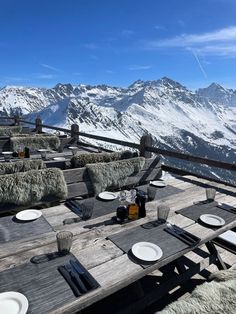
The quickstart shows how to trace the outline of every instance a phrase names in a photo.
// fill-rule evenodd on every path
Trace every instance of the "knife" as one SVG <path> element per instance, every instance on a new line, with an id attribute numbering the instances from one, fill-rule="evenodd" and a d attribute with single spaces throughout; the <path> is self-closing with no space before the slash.
<path id="1" fill-rule="evenodd" d="M 183 235 L 191 241 L 195 243 L 196 241 L 196 243 L 200 241 L 200 238 L 199 238 L 191 233 L 190 233 L 187 231 L 175 225 L 172 225 L 173 228 L 182 235 Z"/>
<path id="2" fill-rule="evenodd" d="M 72 268 L 70 264 L 66 264 L 65 267 L 67 271 L 68 271 L 77 287 L 82 293 L 86 293 L 87 291 L 87 289 L 84 284 L 81 280 L 79 275 L 76 271 L 75 272 Z"/>
<path id="3" fill-rule="evenodd" d="M 81 294 L 74 282 L 73 282 L 71 277 L 69 273 L 64 266 L 60 266 L 59 265 L 58 270 L 60 273 L 64 278 L 72 290 L 75 296 L 77 297 L 81 296 Z"/>
<path id="4" fill-rule="evenodd" d="M 88 271 L 83 269 L 79 264 L 79 263 L 72 260 L 70 260 L 70 263 L 73 268 L 78 272 L 87 283 L 88 286 L 89 284 L 89 288 L 93 289 L 98 287 L 99 286 L 95 279 L 94 279 Z"/>
<path id="5" fill-rule="evenodd" d="M 236 208 L 227 204 L 223 203 L 217 203 L 219 204 L 215 207 L 217 207 L 230 212 L 236 214 Z"/>

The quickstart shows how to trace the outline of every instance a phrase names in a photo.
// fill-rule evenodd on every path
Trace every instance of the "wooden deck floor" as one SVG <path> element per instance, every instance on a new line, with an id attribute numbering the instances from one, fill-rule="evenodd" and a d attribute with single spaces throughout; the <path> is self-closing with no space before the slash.
<path id="1" fill-rule="evenodd" d="M 157 312 L 164 308 L 169 303 L 182 298 L 187 298 L 196 286 L 208 280 L 210 274 L 218 270 L 217 265 L 212 264 L 203 271 L 193 277 L 184 284 L 176 288 L 159 301 L 153 302 L 152 298 L 155 293 L 162 276 L 162 274 L 159 270 L 152 273 L 143 278 L 140 282 L 142 287 L 142 290 L 137 289 L 137 284 L 133 290 L 134 285 L 133 284 L 84 310 L 80 313 L 87 314 L 104 313 L 118 313 L 122 314 L 129 313 L 133 313 L 152 314 Z M 236 188 L 204 179 L 199 178 L 192 176 L 183 176 L 170 179 L 171 184 L 185 190 L 184 198 L 181 193 L 179 194 L 173 195 L 161 200 L 163 202 L 171 207 L 171 212 L 168 219 L 174 224 L 175 216 L 175 210 L 177 210 L 190 205 L 195 201 L 205 200 L 205 187 L 212 187 L 217 189 L 216 197 L 217 201 L 226 203 L 231 205 L 236 206 Z M 223 260 L 227 265 L 228 267 L 235 266 L 236 268 L 236 255 L 233 253 L 219 246 L 217 246 Z M 201 248 L 201 254 L 196 254 L 193 252 L 186 254 L 186 257 L 195 262 L 198 262 L 204 254 L 208 254 L 204 244 Z M 188 225 L 188 218 L 183 217 L 183 226 Z M 156 207 L 156 202 L 152 204 Z"/>

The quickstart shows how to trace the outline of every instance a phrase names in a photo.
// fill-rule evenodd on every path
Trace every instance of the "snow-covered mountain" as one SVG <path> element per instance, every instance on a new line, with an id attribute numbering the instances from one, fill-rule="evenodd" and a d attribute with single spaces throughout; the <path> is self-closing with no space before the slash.
<path id="1" fill-rule="evenodd" d="M 17 111 L 22 114 L 28 115 L 28 119 L 32 120 L 38 115 L 43 119 L 44 123 L 69 128 L 72 123 L 78 123 L 82 132 L 96 134 L 108 137 L 121 139 L 133 142 L 138 142 L 141 135 L 148 132 L 153 135 L 156 145 L 162 148 L 166 148 L 230 162 L 234 162 L 235 158 L 236 138 L 236 91 L 225 88 L 215 83 L 206 88 L 202 88 L 196 91 L 191 91 L 177 82 L 165 77 L 154 81 L 144 81 L 138 80 L 127 88 L 113 87 L 105 85 L 90 86 L 86 85 L 57 84 L 54 88 L 49 89 L 14 87 L 5 87 L 0 90 L 0 111 L 1 115 L 10 114 Z"/>

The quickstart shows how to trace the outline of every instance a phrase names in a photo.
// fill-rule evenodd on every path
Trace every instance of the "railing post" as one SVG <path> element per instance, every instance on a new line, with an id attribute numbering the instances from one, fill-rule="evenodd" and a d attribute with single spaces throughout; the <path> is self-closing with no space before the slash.
<path id="1" fill-rule="evenodd" d="M 79 140 L 79 125 L 77 124 L 72 124 L 71 127 L 71 137 L 73 141 L 73 142 L 77 143 Z"/>
<path id="2" fill-rule="evenodd" d="M 20 125 L 20 116 L 19 115 L 15 115 L 14 118 L 14 125 Z"/>
<path id="3" fill-rule="evenodd" d="M 38 133 L 42 133 L 42 121 L 40 117 L 37 117 L 35 120 L 35 131 Z"/>
<path id="4" fill-rule="evenodd" d="M 151 158 L 152 154 L 151 152 L 146 151 L 146 147 L 148 146 L 152 146 L 153 144 L 153 139 L 151 135 L 149 134 L 145 135 L 143 135 L 140 140 L 140 156 L 147 158 Z"/>

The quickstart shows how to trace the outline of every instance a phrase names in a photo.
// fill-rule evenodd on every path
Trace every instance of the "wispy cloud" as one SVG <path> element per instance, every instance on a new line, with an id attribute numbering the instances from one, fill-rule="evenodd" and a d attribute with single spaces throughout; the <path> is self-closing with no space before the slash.
<path id="1" fill-rule="evenodd" d="M 125 37 L 129 37 L 135 34 L 135 32 L 133 30 L 125 29 L 121 31 L 121 36 Z"/>
<path id="2" fill-rule="evenodd" d="M 48 80 L 56 78 L 56 75 L 50 74 L 45 74 L 41 73 L 43 74 L 37 74 L 35 77 L 38 79 L 43 79 Z"/>
<path id="3" fill-rule="evenodd" d="M 57 68 L 47 64 L 43 63 L 41 63 L 41 66 L 48 69 L 58 72 L 59 72 L 61 71 Z"/>
<path id="4" fill-rule="evenodd" d="M 203 67 L 200 61 L 198 56 L 197 55 L 194 51 L 194 50 L 191 49 L 190 51 L 191 51 L 200 69 L 205 79 L 207 79 L 207 75 L 206 72 Z"/>
<path id="5" fill-rule="evenodd" d="M 230 26 L 232 27 L 223 28 L 212 32 L 208 32 L 199 34 L 182 34 L 178 36 L 161 40 L 157 40 L 149 41 L 145 44 L 147 49 L 173 48 L 179 48 L 192 49 L 200 55 L 212 55 L 219 56 L 236 57 L 236 26 Z"/>
<path id="6" fill-rule="evenodd" d="M 159 30 L 166 30 L 166 27 L 165 27 L 161 25 L 156 25 L 155 24 L 154 29 Z"/>
<path id="7" fill-rule="evenodd" d="M 130 65 L 128 68 L 128 70 L 132 71 L 143 70 L 147 70 L 152 68 L 152 66 L 150 65 Z"/>
<path id="8" fill-rule="evenodd" d="M 83 44 L 84 47 L 88 49 L 94 50 L 98 48 L 97 44 L 93 43 L 87 43 Z"/>

